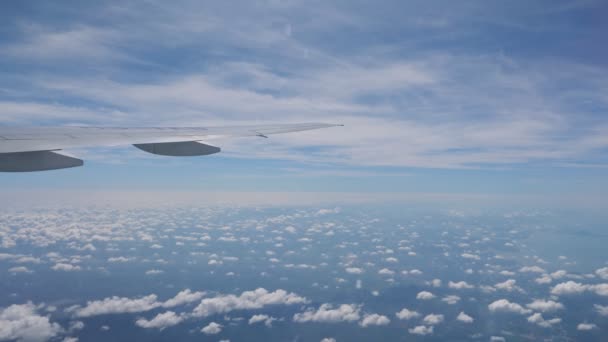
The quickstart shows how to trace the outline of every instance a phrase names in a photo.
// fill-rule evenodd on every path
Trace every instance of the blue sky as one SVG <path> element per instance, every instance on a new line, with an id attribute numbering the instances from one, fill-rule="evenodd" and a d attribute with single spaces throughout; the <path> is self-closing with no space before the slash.
<path id="1" fill-rule="evenodd" d="M 215 2 L 188 1 L 166 2 L 4 2 L 0 6 L 0 125 L 197 126 L 300 122 L 344 123 L 345 127 L 259 139 L 244 139 L 215 142 L 225 150 L 221 155 L 192 159 L 166 159 L 148 155 L 131 147 L 67 151 L 86 160 L 86 168 L 34 174 L 1 175 L 0 187 L 16 190 L 37 188 L 268 191 L 408 192 L 602 196 L 608 189 L 605 173 L 608 166 L 608 48 L 604 41 L 608 28 L 608 6 L 603 1 L 470 1 L 466 2 L 390 1 L 277 1 Z"/>

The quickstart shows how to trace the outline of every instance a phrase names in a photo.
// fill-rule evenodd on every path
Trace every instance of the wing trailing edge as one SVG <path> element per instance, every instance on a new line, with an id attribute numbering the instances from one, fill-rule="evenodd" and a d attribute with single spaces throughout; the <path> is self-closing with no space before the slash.
<path id="1" fill-rule="evenodd" d="M 23 172 L 44 171 L 62 169 L 82 166 L 84 164 L 82 160 L 51 151 L 36 151 L 32 152 L 0 153 L 0 172 Z"/>
<path id="2" fill-rule="evenodd" d="M 139 144 L 134 144 L 134 146 L 146 152 L 158 155 L 167 156 L 200 156 L 213 154 L 222 151 L 219 147 L 208 145 L 195 141 L 190 141 L 188 142 L 175 142 L 161 143 Z"/>

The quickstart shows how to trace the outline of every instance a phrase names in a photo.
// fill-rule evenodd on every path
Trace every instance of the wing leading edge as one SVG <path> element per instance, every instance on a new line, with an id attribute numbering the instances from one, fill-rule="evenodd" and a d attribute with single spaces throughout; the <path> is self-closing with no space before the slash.
<path id="1" fill-rule="evenodd" d="M 318 123 L 297 124 L 248 126 L 218 127 L 198 127 L 126 128 L 88 127 L 51 127 L 17 128 L 0 127 L 0 172 L 17 172 L 42 171 L 83 166 L 82 160 L 64 155 L 56 152 L 62 149 L 104 146 L 132 145 L 144 151 L 155 154 L 167 156 L 199 156 L 212 154 L 220 152 L 220 148 L 199 142 L 219 137 L 241 137 L 256 136 L 265 138 L 269 135 L 303 131 L 343 125 L 337 125 Z"/>

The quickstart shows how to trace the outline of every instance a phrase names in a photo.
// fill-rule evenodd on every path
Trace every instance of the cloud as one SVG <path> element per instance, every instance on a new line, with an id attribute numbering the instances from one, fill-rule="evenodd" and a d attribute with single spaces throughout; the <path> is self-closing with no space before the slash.
<path id="1" fill-rule="evenodd" d="M 140 327 L 145 328 L 153 328 L 162 330 L 168 327 L 176 325 L 182 322 L 184 318 L 172 311 L 166 311 L 168 312 L 157 314 L 152 320 L 148 320 L 141 318 L 137 320 L 135 324 Z"/>
<path id="2" fill-rule="evenodd" d="M 42 316 L 37 313 L 38 307 L 30 302 L 19 305 L 15 304 L 8 307 L 0 309 L 0 341 L 9 341 L 16 340 L 19 342 L 38 342 L 46 341 L 59 335 L 63 330 L 59 324 L 50 322 L 49 316 Z"/>
<path id="3" fill-rule="evenodd" d="M 608 267 L 604 267 L 604 268 L 597 269 L 595 272 L 596 275 L 602 279 L 607 280 L 608 280 Z"/>
<path id="4" fill-rule="evenodd" d="M 387 317 L 383 315 L 375 314 L 366 314 L 363 318 L 359 323 L 360 326 L 366 328 L 364 327 L 373 326 L 382 326 L 387 325 L 390 323 L 390 319 Z"/>
<path id="5" fill-rule="evenodd" d="M 115 296 L 95 301 L 88 301 L 86 306 L 82 308 L 78 308 L 76 311 L 76 316 L 81 317 L 88 317 L 109 314 L 134 313 L 148 311 L 163 305 L 157 301 L 157 296 L 153 294 L 150 295 L 134 299 L 123 297 L 119 297 Z"/>
<path id="6" fill-rule="evenodd" d="M 545 320 L 542 315 L 541 313 L 534 313 L 534 314 L 530 316 L 527 318 L 528 322 L 539 325 L 540 326 L 546 328 L 548 328 L 555 324 L 557 324 L 561 322 L 561 318 L 554 318 L 549 320 Z"/>
<path id="7" fill-rule="evenodd" d="M 577 325 L 577 330 L 582 331 L 588 331 L 596 329 L 598 327 L 594 324 L 586 323 L 581 323 Z"/>
<path id="8" fill-rule="evenodd" d="M 526 304 L 526 307 L 535 311 L 548 312 L 553 312 L 559 310 L 564 309 L 564 307 L 561 303 L 550 300 L 544 301 L 546 300 L 538 300 L 538 299 L 528 304 Z"/>
<path id="9" fill-rule="evenodd" d="M 588 284 L 584 284 L 572 281 L 568 281 L 566 282 L 557 284 L 551 289 L 551 294 L 560 296 L 561 295 L 569 295 L 580 294 L 587 291 L 596 293 L 601 296 L 608 296 L 608 284 L 596 284 L 592 285 Z"/>
<path id="10" fill-rule="evenodd" d="M 442 297 L 442 301 L 450 305 L 453 305 L 459 302 L 462 299 L 458 296 L 454 295 L 449 295 L 443 298 Z"/>
<path id="11" fill-rule="evenodd" d="M 545 270 L 538 266 L 525 266 L 521 268 L 520 268 L 519 272 L 526 273 L 545 273 Z"/>
<path id="12" fill-rule="evenodd" d="M 81 267 L 77 265 L 75 265 L 64 263 L 58 263 L 51 267 L 53 270 L 60 271 L 64 271 L 68 272 L 73 271 L 80 271 L 81 269 Z"/>
<path id="13" fill-rule="evenodd" d="M 440 314 L 430 314 L 426 316 L 425 316 L 423 320 L 423 323 L 426 325 L 436 325 L 442 323 L 444 320 L 444 316 Z"/>
<path id="14" fill-rule="evenodd" d="M 319 342 L 337 342 L 335 338 L 324 338 Z"/>
<path id="15" fill-rule="evenodd" d="M 418 312 L 409 310 L 406 308 L 403 309 L 395 314 L 398 319 L 403 320 L 411 320 L 409 319 L 417 318 L 421 316 Z"/>
<path id="16" fill-rule="evenodd" d="M 249 319 L 248 324 L 250 325 L 258 323 L 264 323 L 267 327 L 271 327 L 272 326 L 272 322 L 276 320 L 277 319 L 264 314 L 256 314 L 258 315 L 254 315 Z"/>
<path id="17" fill-rule="evenodd" d="M 315 322 L 332 323 L 356 321 L 360 319 L 360 307 L 353 304 L 343 304 L 335 308 L 330 304 L 325 303 L 321 305 L 317 310 L 312 310 L 310 309 L 302 313 L 298 313 L 294 315 L 293 320 L 300 323 L 311 322 Z"/>
<path id="18" fill-rule="evenodd" d="M 492 312 L 504 312 L 509 313 L 526 314 L 531 313 L 531 310 L 526 309 L 519 304 L 510 302 L 506 299 L 501 299 L 495 301 L 488 305 L 489 310 Z"/>
<path id="19" fill-rule="evenodd" d="M 449 288 L 454 289 L 470 289 L 474 288 L 474 286 L 467 283 L 468 282 L 463 281 L 455 282 L 449 281 L 448 286 Z"/>
<path id="20" fill-rule="evenodd" d="M 417 294 L 416 299 L 421 300 L 429 300 L 435 298 L 436 296 L 430 292 L 426 291 L 422 291 Z"/>
<path id="21" fill-rule="evenodd" d="M 466 259 L 480 260 L 480 257 L 478 255 L 469 253 L 462 253 L 461 256 L 462 257 Z"/>
<path id="22" fill-rule="evenodd" d="M 473 323 L 474 319 L 470 316 L 463 312 L 460 312 L 456 319 L 461 322 L 466 323 Z"/>
<path id="23" fill-rule="evenodd" d="M 421 336 L 433 334 L 433 330 L 434 330 L 433 326 L 429 326 L 429 327 L 421 325 L 413 328 L 409 328 L 408 331 L 410 334 L 421 335 Z"/>
<path id="24" fill-rule="evenodd" d="M 349 267 L 345 269 L 347 273 L 354 274 L 362 274 L 364 272 L 363 269 L 355 267 Z"/>
<path id="25" fill-rule="evenodd" d="M 223 326 L 222 325 L 215 322 L 211 322 L 206 326 L 201 329 L 201 333 L 202 332 L 207 335 L 212 335 L 219 334 L 222 330 Z"/>
<path id="26" fill-rule="evenodd" d="M 33 271 L 24 266 L 16 266 L 18 267 L 13 267 L 8 269 L 8 272 L 16 274 L 17 273 L 33 273 Z"/>
<path id="27" fill-rule="evenodd" d="M 166 308 L 169 308 L 186 304 L 194 302 L 199 300 L 206 294 L 203 292 L 193 292 L 189 289 L 184 289 L 186 290 L 181 291 L 174 297 L 164 302 L 162 306 Z"/>
<path id="28" fill-rule="evenodd" d="M 594 307 L 597 313 L 601 315 L 602 316 L 608 316 L 608 306 L 604 306 L 596 304 L 595 303 Z"/>
<path id="29" fill-rule="evenodd" d="M 499 290 L 505 290 L 510 292 L 516 290 L 522 290 L 517 286 L 516 285 L 516 280 L 512 279 L 509 279 L 505 281 L 504 282 L 495 284 L 495 286 L 494 287 Z"/>
<path id="30" fill-rule="evenodd" d="M 281 289 L 271 292 L 263 288 L 259 288 L 253 291 L 244 291 L 240 296 L 230 295 L 224 295 L 212 298 L 205 298 L 197 305 L 193 311 L 193 315 L 200 317 L 205 317 L 217 314 L 221 314 L 230 312 L 234 310 L 244 310 L 259 309 L 269 305 L 290 305 L 308 303 L 307 299 Z"/>

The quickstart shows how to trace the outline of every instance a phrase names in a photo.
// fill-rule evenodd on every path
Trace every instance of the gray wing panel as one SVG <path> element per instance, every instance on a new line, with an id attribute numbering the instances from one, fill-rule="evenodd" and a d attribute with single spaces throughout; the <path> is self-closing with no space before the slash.
<path id="1" fill-rule="evenodd" d="M 202 156 L 217 153 L 222 150 L 218 147 L 208 145 L 194 141 L 187 142 L 154 143 L 148 144 L 134 144 L 134 146 L 144 151 L 154 154 L 166 156 Z"/>
<path id="2" fill-rule="evenodd" d="M 83 161 L 82 160 L 57 153 L 49 151 L 37 151 L 35 152 L 1 153 L 0 154 L 0 172 L 20 172 L 43 171 L 83 166 Z"/>

